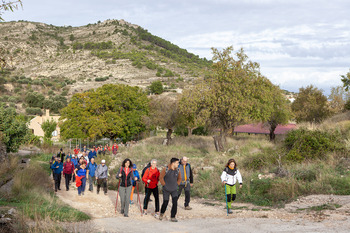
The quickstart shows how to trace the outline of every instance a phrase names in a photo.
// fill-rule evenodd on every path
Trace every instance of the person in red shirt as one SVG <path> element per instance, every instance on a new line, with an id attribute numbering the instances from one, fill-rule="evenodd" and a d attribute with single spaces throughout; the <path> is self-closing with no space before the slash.
<path id="1" fill-rule="evenodd" d="M 66 190 L 67 191 L 69 191 L 69 184 L 72 177 L 73 172 L 74 174 L 74 169 L 75 169 L 74 165 L 70 158 L 71 157 L 67 157 L 66 161 L 63 165 L 63 173 L 65 178 Z"/>
<path id="2" fill-rule="evenodd" d="M 118 150 L 118 146 L 115 142 L 114 145 L 112 147 L 112 151 L 113 155 L 116 155 Z"/>
<path id="3" fill-rule="evenodd" d="M 147 168 L 142 178 L 142 180 L 147 188 L 146 197 L 145 195 L 144 202 L 144 214 L 147 215 L 147 210 L 150 197 L 150 196 L 152 192 L 155 199 L 155 217 L 159 217 L 159 196 L 158 185 L 160 174 L 159 170 L 157 168 L 157 161 L 158 160 L 154 159 L 151 162 L 151 167 Z"/>
<path id="4" fill-rule="evenodd" d="M 78 154 L 80 151 L 80 149 L 78 148 L 78 144 L 74 150 L 74 154 L 77 155 L 78 155 Z"/>

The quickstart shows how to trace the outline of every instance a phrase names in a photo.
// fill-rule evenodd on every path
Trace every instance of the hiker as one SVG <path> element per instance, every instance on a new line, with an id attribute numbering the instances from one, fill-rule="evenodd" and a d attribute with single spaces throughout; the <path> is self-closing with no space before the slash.
<path id="1" fill-rule="evenodd" d="M 178 221 L 175 217 L 177 212 L 178 188 L 179 183 L 180 185 L 181 179 L 181 174 L 178 169 L 179 163 L 179 159 L 177 158 L 172 158 L 169 165 L 161 171 L 159 179 L 163 187 L 163 202 L 160 213 L 159 220 L 162 220 L 168 204 L 170 198 L 169 197 L 171 194 L 172 200 L 171 216 L 171 220 L 172 222 L 176 222 Z"/>
<path id="2" fill-rule="evenodd" d="M 133 167 L 131 160 L 127 158 L 123 161 L 122 166 L 119 171 L 116 177 L 118 179 L 120 179 L 120 186 L 119 191 L 121 202 L 121 214 L 124 214 L 124 217 L 128 217 L 129 206 L 130 198 L 132 187 L 132 180 L 133 180 L 137 181 L 137 177 L 134 177 L 133 171 L 132 167 Z"/>
<path id="3" fill-rule="evenodd" d="M 227 199 L 227 203 L 228 213 L 231 214 L 233 213 L 231 206 L 232 202 L 236 199 L 236 181 L 238 181 L 240 185 L 239 188 L 242 188 L 242 177 L 238 169 L 237 168 L 237 164 L 235 160 L 234 159 L 230 159 L 227 163 L 225 168 L 222 173 L 221 178 L 222 183 L 226 186 L 225 187 L 226 193 L 225 194 Z"/>
<path id="4" fill-rule="evenodd" d="M 79 196 L 84 195 L 85 188 L 86 184 L 86 180 L 88 179 L 88 174 L 86 168 L 86 163 L 84 160 L 78 169 L 77 167 L 74 171 L 76 178 L 76 185 L 78 188 L 78 194 Z"/>
<path id="5" fill-rule="evenodd" d="M 95 147 L 89 151 L 88 156 L 89 159 L 94 158 L 98 157 L 97 156 L 96 152 Z"/>
<path id="6" fill-rule="evenodd" d="M 77 155 L 79 154 L 80 150 L 78 147 L 78 145 L 76 145 L 76 148 L 74 150 L 74 154 Z"/>
<path id="7" fill-rule="evenodd" d="M 67 157 L 66 161 L 63 165 L 63 174 L 65 178 L 66 190 L 67 191 L 69 191 L 69 185 L 71 178 L 72 180 L 72 175 L 74 172 L 74 170 L 75 168 L 73 163 L 69 157 Z"/>
<path id="8" fill-rule="evenodd" d="M 68 158 L 72 159 L 72 154 L 70 153 L 68 153 L 65 158 L 66 161 L 67 159 Z"/>
<path id="9" fill-rule="evenodd" d="M 60 157 L 56 157 L 54 162 L 51 167 L 53 169 L 55 184 L 55 192 L 57 192 L 57 190 L 62 190 L 60 189 L 61 179 L 61 174 L 63 169 L 63 165 Z"/>
<path id="10" fill-rule="evenodd" d="M 187 157 L 183 157 L 180 161 L 179 170 L 180 171 L 182 180 L 179 186 L 178 195 L 178 199 L 181 195 L 183 188 L 185 192 L 185 202 L 184 204 L 185 210 L 189 210 L 193 209 L 189 206 L 190 200 L 190 190 L 193 185 L 193 175 L 191 167 L 189 163 L 188 164 L 188 159 Z"/>
<path id="11" fill-rule="evenodd" d="M 54 179 L 54 173 L 52 168 L 51 168 L 53 164 L 56 160 L 56 155 L 54 154 L 53 153 L 52 157 L 49 162 L 51 171 L 52 171 L 52 176 L 54 181 L 55 177 Z"/>
<path id="12" fill-rule="evenodd" d="M 87 153 L 87 149 L 85 145 L 82 150 L 82 152 L 83 152 Z"/>
<path id="13" fill-rule="evenodd" d="M 118 150 L 118 146 L 117 143 L 114 143 L 112 147 L 112 151 L 113 155 L 116 155 Z"/>
<path id="14" fill-rule="evenodd" d="M 133 196 L 136 185 L 136 181 L 134 180 L 131 182 L 133 183 L 130 199 L 130 204 L 134 204 L 133 200 Z M 137 172 L 137 168 L 136 164 L 133 164 L 133 174 L 135 178 L 136 176 L 138 180 L 140 180 L 140 176 L 138 170 Z"/>
<path id="15" fill-rule="evenodd" d="M 146 170 L 142 178 L 142 180 L 147 188 L 146 194 L 144 200 L 144 214 L 147 215 L 147 211 L 149 200 L 150 197 L 152 193 L 155 199 L 155 217 L 159 217 L 159 196 L 158 185 L 160 174 L 159 170 L 157 168 L 157 161 L 158 160 L 154 159 L 151 162 L 151 166 L 147 169 Z"/>
<path id="16" fill-rule="evenodd" d="M 78 161 L 75 155 L 73 153 L 71 161 L 73 163 L 74 167 L 74 169 L 77 167 L 78 163 Z M 75 182 L 75 177 L 74 170 L 72 176 L 73 182 Z"/>
<path id="17" fill-rule="evenodd" d="M 150 167 L 151 167 L 151 162 L 150 162 L 147 164 L 146 165 L 143 169 L 141 175 L 141 179 L 144 175 L 146 170 Z M 146 185 L 145 188 L 145 197 L 146 195 L 148 190 L 146 189 L 148 189 Z M 149 201 L 152 202 L 151 198 L 150 197 Z"/>
<path id="18" fill-rule="evenodd" d="M 60 150 L 58 154 L 56 155 L 61 158 L 61 162 L 63 163 L 65 157 L 65 153 L 64 153 L 62 148 L 60 148 Z"/>
<path id="19" fill-rule="evenodd" d="M 105 163 L 105 160 L 102 160 L 100 165 L 97 166 L 95 173 L 97 180 L 97 194 L 99 194 L 100 188 L 102 186 L 103 186 L 104 194 L 107 195 L 107 189 L 108 171 L 108 167 Z"/>
<path id="20" fill-rule="evenodd" d="M 93 192 L 93 184 L 95 181 L 96 180 L 95 173 L 97 166 L 96 162 L 95 164 L 95 159 L 93 158 L 91 158 L 89 165 L 88 163 L 87 169 L 89 176 L 89 191 L 92 192 Z"/>

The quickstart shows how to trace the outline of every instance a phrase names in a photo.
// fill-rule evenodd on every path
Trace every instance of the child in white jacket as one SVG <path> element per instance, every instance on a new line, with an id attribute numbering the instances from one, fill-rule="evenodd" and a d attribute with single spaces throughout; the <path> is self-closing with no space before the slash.
<path id="1" fill-rule="evenodd" d="M 231 209 L 231 205 L 232 203 L 236 198 L 236 184 L 237 180 L 240 185 L 240 188 L 242 188 L 242 177 L 237 167 L 236 163 L 234 159 L 230 159 L 226 165 L 226 166 L 222 173 L 221 178 L 222 183 L 226 186 L 226 192 L 225 194 L 227 197 L 228 213 L 231 214 L 233 213 Z"/>

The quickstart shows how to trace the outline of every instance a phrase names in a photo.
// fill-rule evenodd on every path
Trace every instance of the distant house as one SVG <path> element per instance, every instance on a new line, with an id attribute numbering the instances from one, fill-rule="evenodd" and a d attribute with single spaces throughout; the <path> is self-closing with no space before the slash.
<path id="1" fill-rule="evenodd" d="M 48 120 L 53 120 L 57 122 L 58 123 L 59 121 L 60 116 L 50 116 L 50 114 L 49 110 L 46 110 L 46 114 L 43 116 L 37 116 L 32 119 L 29 124 L 28 128 L 31 129 L 34 135 L 37 136 L 43 137 L 44 136 L 44 132 L 41 127 L 42 123 Z M 52 134 L 52 140 L 54 141 L 58 141 L 60 137 L 60 129 L 58 125 L 57 123 L 57 125 L 56 129 Z"/>
<path id="2" fill-rule="evenodd" d="M 252 124 L 242 125 L 235 127 L 234 132 L 235 133 L 239 133 L 258 134 L 269 134 L 269 129 L 266 127 L 261 123 L 257 124 Z M 287 132 L 291 130 L 296 129 L 296 124 L 288 124 L 286 125 L 278 125 L 276 129 L 275 130 L 275 134 L 278 135 L 286 134 Z"/>

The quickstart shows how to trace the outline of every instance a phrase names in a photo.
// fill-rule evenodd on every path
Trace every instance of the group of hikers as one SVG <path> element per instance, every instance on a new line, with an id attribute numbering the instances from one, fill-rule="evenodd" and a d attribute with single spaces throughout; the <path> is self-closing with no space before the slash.
<path id="1" fill-rule="evenodd" d="M 171 222 L 177 222 L 176 216 L 177 212 L 178 199 L 184 189 L 185 196 L 184 209 L 191 210 L 190 203 L 190 192 L 193 185 L 193 173 L 187 157 L 183 157 L 180 159 L 176 158 L 172 158 L 167 166 L 160 171 L 157 166 L 157 160 L 153 159 L 146 165 L 142 171 L 141 176 L 137 170 L 137 166 L 128 158 L 124 160 L 116 176 L 118 180 L 117 201 L 119 195 L 121 205 L 120 212 L 124 217 L 128 217 L 130 204 L 134 204 L 133 195 L 136 187 L 138 193 L 138 182 L 141 181 L 145 184 L 145 196 L 143 202 L 143 211 L 140 204 L 140 209 L 143 215 L 147 215 L 151 195 L 153 195 L 155 202 L 155 206 L 154 217 L 158 218 L 162 221 L 170 199 L 172 199 L 171 218 Z M 60 190 L 61 173 L 63 172 L 66 183 L 66 190 L 69 190 L 70 181 L 76 182 L 78 189 L 78 195 L 84 195 L 85 188 L 87 179 L 89 182 L 89 191 L 93 192 L 93 183 L 97 180 L 97 194 L 99 194 L 100 188 L 103 187 L 104 194 L 107 195 L 108 167 L 103 159 L 99 165 L 95 163 L 96 153 L 95 147 L 89 151 L 79 150 L 79 152 L 77 147 L 73 155 L 65 155 L 62 150 L 57 155 L 52 157 L 51 166 L 55 183 L 55 191 Z M 236 198 L 236 184 L 238 181 L 240 189 L 242 186 L 242 176 L 237 168 L 237 164 L 234 159 L 230 159 L 227 163 L 221 175 L 221 181 L 225 188 L 225 196 L 226 200 L 227 214 L 232 214 L 232 203 Z M 162 185 L 163 202 L 160 208 L 158 183 Z"/>

